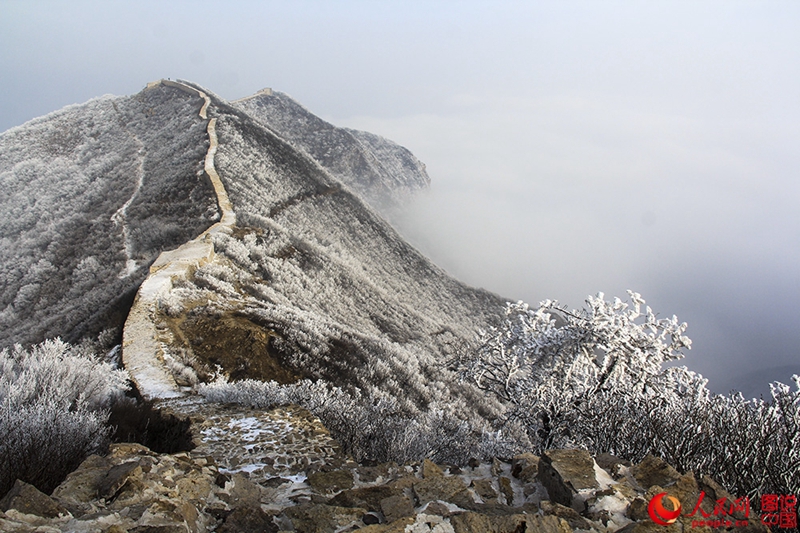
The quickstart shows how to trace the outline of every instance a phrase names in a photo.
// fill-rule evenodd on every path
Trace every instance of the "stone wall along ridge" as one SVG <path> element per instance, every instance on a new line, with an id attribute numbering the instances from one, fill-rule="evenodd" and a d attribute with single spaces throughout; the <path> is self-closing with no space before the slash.
<path id="1" fill-rule="evenodd" d="M 166 347 L 166 341 L 156 324 L 159 297 L 168 293 L 172 288 L 172 280 L 177 277 L 186 276 L 190 269 L 200 266 L 212 260 L 215 255 L 211 235 L 218 233 L 229 233 L 235 224 L 236 218 L 226 190 L 214 166 L 214 157 L 217 151 L 216 118 L 211 118 L 208 123 L 209 146 L 204 163 L 204 168 L 214 188 L 221 216 L 220 220 L 196 238 L 173 250 L 162 252 L 150 268 L 150 273 L 140 287 L 123 329 L 122 361 L 143 397 L 147 399 L 161 399 L 181 397 L 183 393 L 163 360 Z M 148 89 L 160 85 L 174 88 L 203 98 L 204 103 L 198 114 L 202 119 L 206 119 L 211 100 L 204 92 L 182 83 L 168 80 L 148 84 Z"/>

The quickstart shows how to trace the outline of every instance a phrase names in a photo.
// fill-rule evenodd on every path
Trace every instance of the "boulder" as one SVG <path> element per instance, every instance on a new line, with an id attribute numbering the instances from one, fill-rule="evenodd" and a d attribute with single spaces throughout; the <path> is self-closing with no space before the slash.
<path id="1" fill-rule="evenodd" d="M 422 477 L 425 479 L 436 477 L 442 477 L 444 474 L 443 470 L 431 460 L 426 458 L 423 462 L 421 467 Z"/>
<path id="2" fill-rule="evenodd" d="M 470 512 L 450 516 L 450 520 L 454 533 L 516 533 L 522 531 L 534 531 L 538 533 L 571 533 L 571 529 L 565 521 L 554 516 L 543 516 L 520 514 L 501 516 L 491 516 Z"/>
<path id="3" fill-rule="evenodd" d="M 419 505 L 424 505 L 429 502 L 439 500 L 450 502 L 457 504 L 461 501 L 475 502 L 472 497 L 468 492 L 464 481 L 457 477 L 452 477 L 440 476 L 419 480 L 413 484 L 413 489 L 414 493 L 417 498 Z"/>
<path id="4" fill-rule="evenodd" d="M 38 490 L 34 486 L 17 479 L 15 483 L 11 489 L 0 502 L 0 510 L 5 511 L 13 509 L 26 514 L 30 514 L 46 518 L 54 518 L 60 515 L 68 515 L 67 509 L 57 503 L 54 499 Z"/>
<path id="5" fill-rule="evenodd" d="M 331 506 L 320 504 L 303 504 L 292 507 L 288 507 L 283 512 L 291 521 L 297 533 L 333 533 L 354 526 L 363 526 L 362 518 L 367 514 L 367 510 L 362 508 L 350 508 Z"/>
<path id="6" fill-rule="evenodd" d="M 402 494 L 398 494 L 386 498 L 380 501 L 380 509 L 385 517 L 387 522 L 391 522 L 414 515 L 414 505 L 410 498 Z"/>
<path id="7" fill-rule="evenodd" d="M 275 533 L 279 531 L 278 527 L 274 522 L 272 517 L 259 508 L 253 507 L 240 507 L 235 509 L 227 517 L 221 526 L 215 530 L 219 533 L 262 532 L 265 533 Z"/>
<path id="8" fill-rule="evenodd" d="M 536 476 L 538 472 L 538 467 L 540 459 L 539 457 L 531 453 L 526 453 L 515 456 L 512 460 L 512 468 L 511 472 L 513 476 L 526 483 L 532 483 L 536 481 Z"/>
<path id="9" fill-rule="evenodd" d="M 342 507 L 360 507 L 365 508 L 371 511 L 381 511 L 381 502 L 386 499 L 399 494 L 399 491 L 387 485 L 368 487 L 345 490 L 329 500 L 327 504 Z"/>
<path id="10" fill-rule="evenodd" d="M 537 478 L 547 490 L 551 500 L 566 506 L 572 506 L 578 491 L 599 488 L 594 468 L 595 463 L 588 451 L 579 449 L 569 449 L 565 450 L 548 450 L 540 459 Z"/>
<path id="11" fill-rule="evenodd" d="M 112 499 L 128 480 L 130 478 L 141 477 L 143 472 L 141 466 L 135 461 L 132 461 L 114 466 L 107 472 L 103 479 L 99 480 L 97 491 L 98 496 L 107 500 Z"/>
<path id="12" fill-rule="evenodd" d="M 320 493 L 333 493 L 352 488 L 354 483 L 353 472 L 348 470 L 335 470 L 328 472 L 322 471 L 309 475 L 307 480 L 308 484 Z"/>
<path id="13" fill-rule="evenodd" d="M 641 463 L 633 467 L 632 472 L 633 476 L 643 489 L 647 489 L 655 485 L 663 487 L 667 487 L 675 483 L 682 475 L 674 468 L 661 459 L 651 455 L 647 455 Z"/>

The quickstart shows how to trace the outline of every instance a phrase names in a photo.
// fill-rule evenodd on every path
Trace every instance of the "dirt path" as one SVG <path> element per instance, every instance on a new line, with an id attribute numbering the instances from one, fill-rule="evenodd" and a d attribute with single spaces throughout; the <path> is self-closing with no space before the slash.
<path id="1" fill-rule="evenodd" d="M 196 238 L 174 250 L 162 252 L 150 268 L 150 274 L 141 285 L 124 327 L 123 333 L 122 356 L 123 363 L 140 392 L 146 399 L 161 399 L 178 397 L 184 395 L 163 359 L 165 348 L 161 333 L 156 323 L 159 298 L 171 291 L 173 278 L 185 276 L 190 269 L 205 264 L 215 256 L 211 236 L 216 233 L 229 233 L 235 224 L 236 219 L 227 193 L 214 165 L 214 157 L 217 150 L 216 117 L 208 121 L 209 148 L 205 158 L 204 166 L 214 188 L 221 216 L 220 220 Z M 172 87 L 204 98 L 204 103 L 199 113 L 201 118 L 207 119 L 207 112 L 211 102 L 209 97 L 201 91 L 179 82 L 163 80 L 148 84 L 148 88 L 160 85 Z"/>

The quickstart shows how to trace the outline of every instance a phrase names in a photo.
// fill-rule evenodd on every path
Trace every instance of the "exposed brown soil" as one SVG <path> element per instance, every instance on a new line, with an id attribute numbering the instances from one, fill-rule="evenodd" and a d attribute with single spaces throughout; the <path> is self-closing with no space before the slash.
<path id="1" fill-rule="evenodd" d="M 302 378 L 281 363 L 281 353 L 274 347 L 273 342 L 279 335 L 275 332 L 255 324 L 245 317 L 239 316 L 234 312 L 227 312 L 221 316 L 209 316 L 195 311 L 185 316 L 166 319 L 176 339 L 199 363 L 210 371 L 218 365 L 227 373 L 232 380 L 251 379 L 266 381 L 273 380 L 282 384 L 294 383 Z"/>

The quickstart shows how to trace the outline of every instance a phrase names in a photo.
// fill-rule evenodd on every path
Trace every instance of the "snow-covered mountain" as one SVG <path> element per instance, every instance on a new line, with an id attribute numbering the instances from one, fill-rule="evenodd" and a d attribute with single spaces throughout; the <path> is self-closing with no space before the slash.
<path id="1" fill-rule="evenodd" d="M 175 247 L 199 234 L 218 216 L 215 198 L 209 182 L 202 177 L 202 160 L 207 148 L 205 124 L 197 115 L 198 99 L 174 89 L 161 87 L 128 97 L 105 96 L 83 104 L 68 107 L 0 134 L 0 259 L 0 345 L 27 344 L 60 335 L 71 342 L 122 323 L 139 285 L 148 273 L 148 268 L 162 250 Z"/>
<path id="2" fill-rule="evenodd" d="M 339 181 L 349 187 L 370 204 L 383 209 L 395 207 L 416 192 L 429 186 L 430 180 L 422 163 L 408 150 L 387 139 L 367 132 L 336 127 L 314 115 L 285 94 L 266 89 L 232 104 L 246 112 L 255 120 L 308 154 Z"/>
<path id="3" fill-rule="evenodd" d="M 138 289 L 138 311 L 129 318 L 123 354 L 144 336 L 149 338 L 153 359 L 165 365 L 177 385 L 211 376 L 220 367 L 234 378 L 275 379 L 284 383 L 308 376 L 397 397 L 419 406 L 473 393 L 447 373 L 445 362 L 499 316 L 504 301 L 494 294 L 459 283 L 409 245 L 382 217 L 377 208 L 392 208 L 429 183 L 424 167 L 408 150 L 376 135 L 333 127 L 281 93 L 265 91 L 231 104 L 192 84 L 161 81 L 128 98 L 107 96 L 44 116 L 0 135 L 0 179 L 5 193 L 0 200 L 0 347 L 58 336 L 73 342 L 123 325 Z M 221 218 L 221 201 L 209 177 L 217 172 L 237 222 L 212 233 L 203 233 Z M 167 280 L 155 289 L 139 289 L 142 284 L 165 268 Z M 151 322 L 147 331 L 134 327 L 143 320 Z M 206 245 L 210 251 L 184 259 Z"/>

